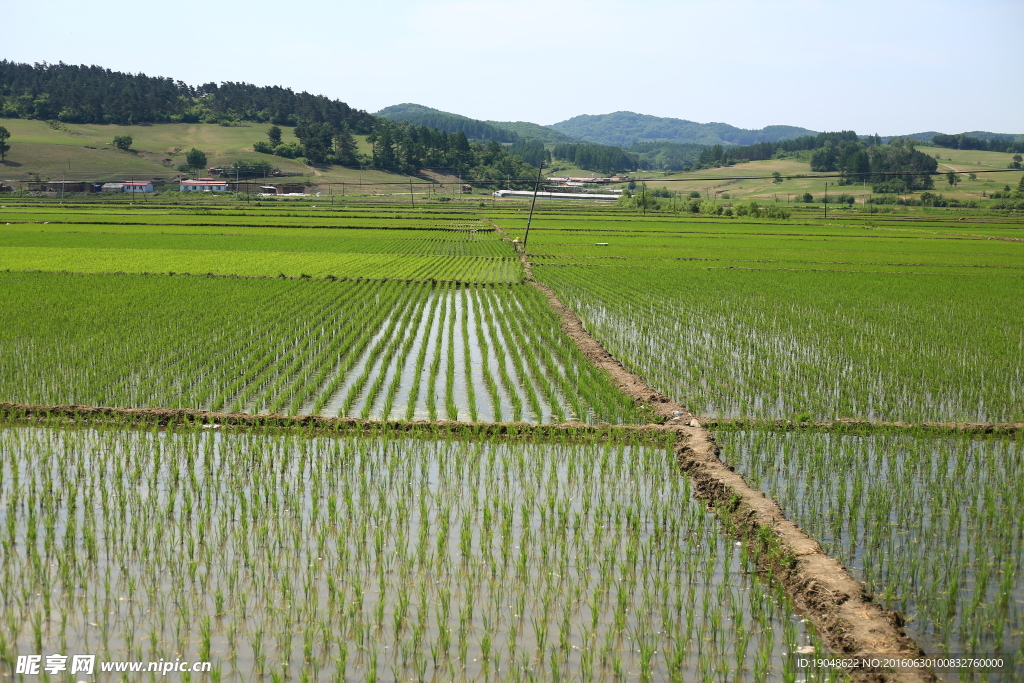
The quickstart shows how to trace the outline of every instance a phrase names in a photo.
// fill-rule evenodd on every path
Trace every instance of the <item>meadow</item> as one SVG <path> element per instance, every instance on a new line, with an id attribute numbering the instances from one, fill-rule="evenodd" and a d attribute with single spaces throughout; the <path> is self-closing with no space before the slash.
<path id="1" fill-rule="evenodd" d="M 14 653 L 88 651 L 107 659 L 211 661 L 209 680 L 675 680 L 736 681 L 797 680 L 792 652 L 823 653 L 821 645 L 779 591 L 755 571 L 744 548 L 721 535 L 714 517 L 694 500 L 665 443 L 640 439 L 540 443 L 466 439 L 396 438 L 385 429 L 352 436 L 269 430 L 212 430 L 189 424 L 161 430 L 114 425 L 99 429 L 7 424 L 0 426 L 0 505 L 9 510 L 3 534 L 0 666 L 10 666 Z M 841 680 L 836 673 L 811 680 Z"/>

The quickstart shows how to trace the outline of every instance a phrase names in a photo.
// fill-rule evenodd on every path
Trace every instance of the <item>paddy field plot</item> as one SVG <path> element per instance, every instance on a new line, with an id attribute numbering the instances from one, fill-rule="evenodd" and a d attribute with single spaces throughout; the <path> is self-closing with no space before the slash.
<path id="1" fill-rule="evenodd" d="M 843 434 L 801 430 L 787 432 L 724 429 L 718 433 L 726 461 L 754 485 L 779 502 L 786 515 L 821 542 L 826 552 L 844 563 L 885 604 L 908 618 L 906 629 L 932 657 L 968 652 L 1005 658 L 1002 681 L 1024 678 L 1024 519 L 1024 449 L 1019 439 L 1003 437 L 938 436 L 908 433 Z"/>
<path id="2" fill-rule="evenodd" d="M 0 269 L 21 271 L 34 270 L 77 272 L 202 273 L 272 276 L 351 277 L 453 280 L 471 282 L 518 282 L 522 273 L 511 246 L 493 229 L 471 219 L 379 217 L 348 221 L 344 216 L 332 217 L 241 215 L 230 216 L 189 213 L 157 214 L 67 211 L 62 213 L 7 212 L 0 215 Z"/>
<path id="3" fill-rule="evenodd" d="M 523 285 L 454 285 L 362 280 L 294 280 L 152 275 L 76 275 L 57 273 L 0 273 L 7 301 L 0 313 L 0 400 L 27 403 L 189 408 L 257 413 L 317 414 L 380 419 L 494 421 L 643 423 L 647 416 L 592 365 L 560 330 L 558 319 L 536 289 Z"/>
<path id="4" fill-rule="evenodd" d="M 554 289 L 613 354 L 663 392 L 687 404 L 692 411 L 710 417 L 790 418 L 802 414 L 821 420 L 849 418 L 889 421 L 1024 421 L 1024 313 L 1018 303 L 1024 298 L 1024 278 L 989 270 L 948 274 L 738 269 L 643 264 L 635 266 L 575 266 L 533 265 L 534 276 Z"/>
<path id="5" fill-rule="evenodd" d="M 265 430 L 209 430 L 200 426 L 79 428 L 0 425 L 0 505 L 9 512 L 0 536 L 3 544 L 0 667 L 13 666 L 14 654 L 26 652 L 94 652 L 100 659 L 211 661 L 217 680 L 572 680 L 796 680 L 792 654 L 798 648 L 821 653 L 821 645 L 787 603 L 755 570 L 744 548 L 722 536 L 715 518 L 694 500 L 667 444 L 640 440 L 539 442 L 389 437 L 387 430 L 359 437 Z"/>

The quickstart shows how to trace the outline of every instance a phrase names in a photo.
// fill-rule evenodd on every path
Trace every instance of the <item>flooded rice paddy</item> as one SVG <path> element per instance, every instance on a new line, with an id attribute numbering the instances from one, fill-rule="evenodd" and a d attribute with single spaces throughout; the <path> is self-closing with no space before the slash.
<path id="1" fill-rule="evenodd" d="M 4 510 L 0 666 L 9 666 L 17 654 L 93 653 L 104 659 L 212 661 L 210 680 L 662 680 L 749 681 L 798 680 L 789 652 L 821 649 L 802 621 L 751 567 L 743 547 L 723 536 L 715 518 L 693 499 L 669 449 L 658 443 L 522 443 L 328 436 L 268 431 L 89 429 L 5 426 L 0 429 L 0 509 Z"/>
<path id="2" fill-rule="evenodd" d="M 956 654 L 984 657 L 1001 656 L 1007 661 L 1004 670 L 986 678 L 963 671 L 963 680 L 1011 681 L 1024 679 L 1024 501 L 1024 449 L 1020 440 L 1007 437 L 930 436 L 901 433 L 857 435 L 801 431 L 787 432 L 722 430 L 719 435 L 726 460 L 754 485 L 779 502 L 787 516 L 820 542 L 827 553 L 840 560 L 886 605 L 903 613 L 908 621 L 906 629 L 931 656 L 944 657 Z M 958 680 L 956 672 L 945 675 L 948 680 Z"/>

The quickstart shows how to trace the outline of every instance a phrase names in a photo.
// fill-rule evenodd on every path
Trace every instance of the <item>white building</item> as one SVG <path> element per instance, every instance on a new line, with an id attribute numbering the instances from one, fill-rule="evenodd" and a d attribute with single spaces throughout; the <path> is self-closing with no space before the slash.
<path id="1" fill-rule="evenodd" d="M 123 192 L 131 193 L 136 192 L 145 192 L 150 193 L 155 190 L 151 181 L 126 181 L 122 183 L 122 188 Z"/>
<path id="2" fill-rule="evenodd" d="M 599 201 L 614 201 L 618 199 L 619 195 L 606 194 L 584 193 L 554 192 L 537 192 L 536 197 L 540 199 L 592 200 Z M 503 198 L 517 198 L 532 199 L 535 193 L 531 191 L 499 190 L 492 193 L 492 196 Z"/>
<path id="3" fill-rule="evenodd" d="M 217 180 L 210 178 L 201 178 L 194 180 L 188 180 L 180 181 L 179 190 L 183 192 L 190 191 L 227 191 L 229 188 L 229 182 L 222 180 Z"/>

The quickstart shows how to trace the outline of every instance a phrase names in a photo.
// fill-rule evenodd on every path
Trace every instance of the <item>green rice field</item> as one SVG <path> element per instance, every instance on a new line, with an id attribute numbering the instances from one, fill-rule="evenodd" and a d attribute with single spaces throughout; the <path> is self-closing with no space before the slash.
<path id="1" fill-rule="evenodd" d="M 204 273 L 267 276 L 351 277 L 449 280 L 467 282 L 519 282 L 522 272 L 509 243 L 496 231 L 477 220 L 463 220 L 451 216 L 423 219 L 402 216 L 367 218 L 354 213 L 318 221 L 308 216 L 228 216 L 199 213 L 139 211 L 132 213 L 106 213 L 82 209 L 34 214 L 21 211 L 0 214 L 5 219 L 0 228 L 0 265 L 1 269 L 82 272 L 178 273 Z"/>
<path id="2" fill-rule="evenodd" d="M 361 418 L 309 427 L 247 427 L 138 419 L 27 417 L 11 407 L 0 420 L 0 621 L 0 678 L 20 654 L 84 650 L 112 659 L 210 660 L 214 670 L 188 680 L 514 680 L 844 681 L 846 673 L 797 668 L 795 655 L 828 653 L 806 614 L 799 614 L 750 547 L 699 502 L 675 459 L 675 433 L 582 352 L 534 282 L 550 287 L 608 352 L 655 389 L 702 417 L 757 420 L 907 422 L 1023 422 L 1024 408 L 1024 220 L 1006 212 L 931 209 L 880 214 L 799 208 L 789 220 L 633 212 L 614 205 L 540 203 L 526 238 L 528 203 L 469 196 L 447 201 L 312 197 L 255 203 L 228 197 L 159 197 L 136 202 L 4 196 L 0 208 L 0 403 L 202 409 L 220 413 Z M 905 620 L 905 628 L 929 656 L 1004 656 L 1000 671 L 940 671 L 940 680 L 1008 683 L 1024 675 L 1023 453 L 1018 435 L 960 436 L 931 427 L 775 428 L 749 426 L 718 429 L 723 458 Z"/>
<path id="3" fill-rule="evenodd" d="M 325 281 L 174 276 L 72 275 L 56 273 L 0 273 L 8 303 L 0 311 L 0 377 L 6 400 L 26 403 L 189 408 L 257 413 L 317 414 L 381 419 L 562 422 L 643 422 L 643 412 L 622 394 L 559 332 L 557 318 L 533 287 L 435 284 L 364 280 Z"/>
<path id="4" fill-rule="evenodd" d="M 663 391 L 683 401 L 696 413 L 718 417 L 787 418 L 803 414 L 819 421 L 846 418 L 891 421 L 1024 421 L 1024 313 L 1018 303 L 1024 296 L 1024 278 L 993 269 L 935 273 L 908 271 L 866 273 L 835 269 L 803 270 L 706 268 L 696 264 L 667 265 L 660 261 L 633 266 L 534 266 L 534 274 L 557 291 L 613 353 Z"/>

